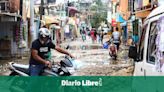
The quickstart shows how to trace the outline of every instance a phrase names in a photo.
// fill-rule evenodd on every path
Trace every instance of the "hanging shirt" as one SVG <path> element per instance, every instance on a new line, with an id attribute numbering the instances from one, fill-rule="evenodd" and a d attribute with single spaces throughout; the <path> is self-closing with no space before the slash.
<path id="1" fill-rule="evenodd" d="M 132 38 L 134 43 L 138 43 L 139 40 L 139 36 L 137 35 L 133 35 L 133 37 Z"/>

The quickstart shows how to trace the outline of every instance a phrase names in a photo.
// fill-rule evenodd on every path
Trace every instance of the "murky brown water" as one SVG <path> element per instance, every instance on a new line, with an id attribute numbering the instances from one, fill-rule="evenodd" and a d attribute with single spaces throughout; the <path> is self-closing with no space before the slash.
<path id="1" fill-rule="evenodd" d="M 75 72 L 73 75 L 76 76 L 131 76 L 133 73 L 133 69 L 134 69 L 133 65 L 133 61 L 129 59 L 128 58 L 128 51 L 123 46 L 122 48 L 119 52 L 118 54 L 118 58 L 116 61 L 111 59 L 109 56 L 108 52 L 109 51 L 101 48 L 103 47 L 99 44 L 92 44 L 80 43 L 78 44 L 74 44 L 70 45 L 70 49 L 68 51 L 72 53 L 77 59 L 83 63 L 83 66 L 81 67 L 77 70 Z M 13 61 L 11 62 L 15 62 L 23 64 L 28 64 L 29 58 L 30 57 L 24 57 L 18 59 L 18 58 L 6 60 L 0 60 L 0 75 L 6 75 L 9 70 L 7 69 L 8 65 L 7 63 Z M 52 51 L 52 57 L 54 61 L 58 62 L 65 57 L 63 56 L 65 55 L 59 53 L 55 51 Z M 64 45 L 61 47 L 65 47 L 65 43 Z M 67 42 L 66 44 L 68 44 Z"/>
<path id="2" fill-rule="evenodd" d="M 128 58 L 128 48 L 124 46 L 121 47 L 119 52 L 118 53 L 118 57 L 116 61 L 110 58 L 108 52 L 109 54 L 108 50 L 104 49 L 103 50 L 101 45 L 95 45 L 93 49 L 91 48 L 93 47 L 88 47 L 88 46 L 84 44 L 82 46 L 87 48 L 85 49 L 81 49 L 79 52 L 77 49 L 73 49 L 72 53 L 77 53 L 75 54 L 82 63 L 83 61 L 84 66 L 80 69 L 76 71 L 74 75 L 77 76 L 87 76 L 85 75 L 94 76 L 132 76 L 133 74 L 134 67 L 133 65 L 133 61 Z M 72 48 L 74 48 L 78 47 L 78 45 L 76 45 L 76 47 L 73 45 L 72 47 L 70 46 L 71 52 Z M 81 46 L 80 44 L 79 48 Z M 95 48 L 97 49 L 94 49 Z"/>

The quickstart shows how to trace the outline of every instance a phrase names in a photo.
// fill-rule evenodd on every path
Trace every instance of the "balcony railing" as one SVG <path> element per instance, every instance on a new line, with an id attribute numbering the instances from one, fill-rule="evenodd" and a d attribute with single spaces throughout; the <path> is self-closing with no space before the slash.
<path id="1" fill-rule="evenodd" d="M 149 4 L 148 4 L 144 6 L 136 7 L 135 10 L 136 11 L 144 10 L 152 8 L 152 4 L 153 5 L 150 1 Z"/>
<path id="2" fill-rule="evenodd" d="M 135 2 L 134 2 L 134 10 L 131 10 L 133 11 L 132 14 L 137 13 L 137 12 L 143 12 L 144 11 L 152 10 L 157 3 L 157 0 L 151 0 L 149 2 L 147 5 L 143 5 L 142 2 L 141 3 L 138 2 L 137 4 L 136 0 L 135 0 Z M 141 1 L 142 1 L 142 0 Z"/>

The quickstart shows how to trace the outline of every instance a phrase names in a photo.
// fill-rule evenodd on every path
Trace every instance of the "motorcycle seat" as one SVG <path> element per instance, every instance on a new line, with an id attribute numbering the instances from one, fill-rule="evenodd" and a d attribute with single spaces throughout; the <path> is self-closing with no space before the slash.
<path id="1" fill-rule="evenodd" d="M 29 74 L 29 65 L 17 64 L 14 63 L 13 66 L 14 67 L 18 70 L 23 72 L 27 74 Z"/>
<path id="2" fill-rule="evenodd" d="M 14 67 L 22 68 L 27 69 L 29 68 L 29 65 L 17 64 L 13 64 Z"/>

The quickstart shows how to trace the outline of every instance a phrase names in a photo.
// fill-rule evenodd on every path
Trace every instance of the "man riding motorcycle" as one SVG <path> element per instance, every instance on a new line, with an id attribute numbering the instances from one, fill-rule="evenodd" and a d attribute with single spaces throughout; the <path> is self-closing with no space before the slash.
<path id="1" fill-rule="evenodd" d="M 40 75 L 44 68 L 47 67 L 51 68 L 51 64 L 52 66 L 51 62 L 50 62 L 46 59 L 49 57 L 49 53 L 51 49 L 54 49 L 61 53 L 68 55 L 73 58 L 75 57 L 63 49 L 59 47 L 52 43 L 52 41 L 50 39 L 51 34 L 49 30 L 46 28 L 40 28 L 39 31 L 39 38 L 33 41 L 32 44 L 31 51 L 31 55 L 29 63 L 30 63 L 29 70 L 30 77 L 31 76 L 36 76 Z"/>

